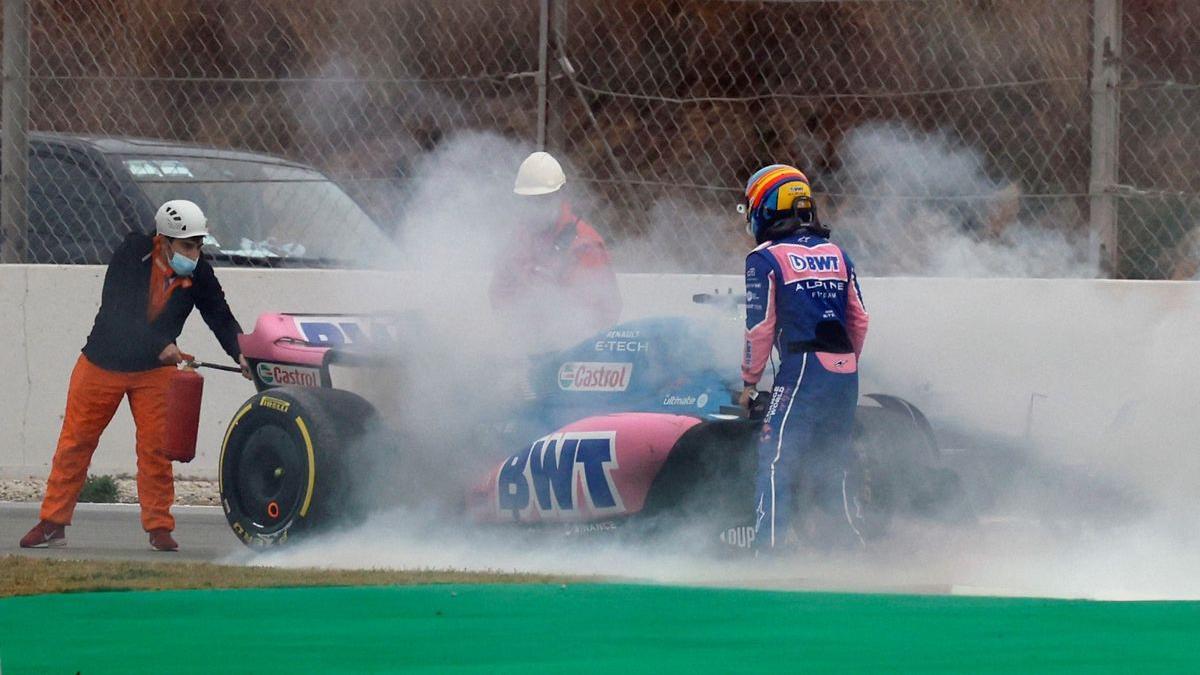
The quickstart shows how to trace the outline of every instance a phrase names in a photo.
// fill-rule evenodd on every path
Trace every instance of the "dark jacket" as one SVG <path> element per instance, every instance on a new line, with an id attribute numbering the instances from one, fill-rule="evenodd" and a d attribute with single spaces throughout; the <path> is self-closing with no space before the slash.
<path id="1" fill-rule="evenodd" d="M 157 318 L 152 323 L 148 319 L 148 307 L 154 237 L 148 234 L 131 233 L 114 253 L 106 271 L 101 303 L 93 328 L 82 351 L 91 362 L 103 369 L 124 372 L 144 371 L 161 366 L 158 357 L 162 350 L 177 339 L 193 307 L 197 308 L 227 354 L 236 361 L 241 356 L 236 336 L 243 332 L 226 302 L 224 293 L 209 262 L 201 258 L 191 278 L 191 286 L 176 289 Z"/>

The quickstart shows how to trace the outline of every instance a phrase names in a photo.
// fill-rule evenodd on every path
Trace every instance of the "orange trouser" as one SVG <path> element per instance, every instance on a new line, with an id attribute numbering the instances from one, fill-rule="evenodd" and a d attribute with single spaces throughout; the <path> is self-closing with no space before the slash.
<path id="1" fill-rule="evenodd" d="M 169 510 L 174 500 L 172 464 L 160 451 L 164 441 L 167 391 L 173 368 L 165 367 L 139 372 L 115 372 L 100 368 L 81 355 L 71 375 L 64 420 L 41 510 L 41 519 L 69 526 L 93 454 L 103 433 L 126 394 L 136 426 L 137 482 L 143 529 L 147 531 L 162 528 L 174 530 L 174 519 Z"/>

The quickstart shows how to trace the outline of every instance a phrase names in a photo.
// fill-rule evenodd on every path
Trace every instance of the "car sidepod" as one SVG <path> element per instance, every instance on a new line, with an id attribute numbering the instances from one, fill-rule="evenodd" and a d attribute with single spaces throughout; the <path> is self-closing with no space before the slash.
<path id="1" fill-rule="evenodd" d="M 469 491 L 467 497 L 468 511 L 474 520 L 487 523 L 554 524 L 622 520 L 642 510 L 652 483 L 681 435 L 702 422 L 696 417 L 656 413 L 625 413 L 590 417 L 576 421 L 534 441 L 527 447 L 508 457 L 490 472 L 484 480 Z"/>

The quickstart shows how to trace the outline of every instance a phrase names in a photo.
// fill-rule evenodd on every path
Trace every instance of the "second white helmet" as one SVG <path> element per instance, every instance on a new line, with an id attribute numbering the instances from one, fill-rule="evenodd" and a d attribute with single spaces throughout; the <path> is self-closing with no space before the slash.
<path id="1" fill-rule="evenodd" d="M 558 161 L 548 153 L 539 151 L 531 154 L 522 162 L 517 173 L 514 186 L 514 192 L 519 195 L 542 195 L 557 192 L 565 183 L 566 179 L 562 168 Z"/>
<path id="2" fill-rule="evenodd" d="M 186 200 L 172 200 L 162 203 L 155 216 L 156 233 L 173 238 L 187 238 L 208 235 L 207 219 L 200 207 L 193 202 Z"/>

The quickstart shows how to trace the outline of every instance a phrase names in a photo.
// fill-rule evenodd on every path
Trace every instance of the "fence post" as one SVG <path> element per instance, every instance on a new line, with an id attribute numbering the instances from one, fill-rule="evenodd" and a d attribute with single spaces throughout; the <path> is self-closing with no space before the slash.
<path id="1" fill-rule="evenodd" d="M 547 94 L 548 76 L 548 48 L 550 13 L 549 4 L 550 0 L 539 0 L 539 42 L 537 84 L 537 150 L 544 151 L 546 142 Z"/>
<path id="2" fill-rule="evenodd" d="M 3 235 L 3 244 L 0 248 L 0 263 L 20 263 L 25 261 L 27 246 L 26 188 L 28 172 L 28 144 L 27 139 L 29 76 L 29 33 L 27 0 L 4 0 L 2 91 L 0 143 L 0 231 Z"/>
<path id="3" fill-rule="evenodd" d="M 1119 151 L 1119 92 L 1121 48 L 1121 0 L 1093 0 L 1093 34 L 1091 79 L 1090 88 L 1092 105 L 1091 124 L 1091 165 L 1089 185 L 1089 209 L 1091 249 L 1105 275 L 1111 277 L 1118 273 L 1120 260 L 1119 235 L 1116 219 L 1116 192 Z"/>
<path id="4" fill-rule="evenodd" d="M 562 53 L 565 47 L 566 38 L 567 0 L 549 0 L 550 15 L 547 25 L 549 32 L 549 42 L 553 49 L 553 53 L 548 57 L 556 61 L 558 55 Z M 559 152 L 564 152 L 566 145 L 565 133 L 563 126 L 562 110 L 558 109 L 555 116 L 547 112 L 547 144 Z M 561 91 L 557 102 L 562 106 Z M 555 77 L 561 81 L 561 72 Z"/>

